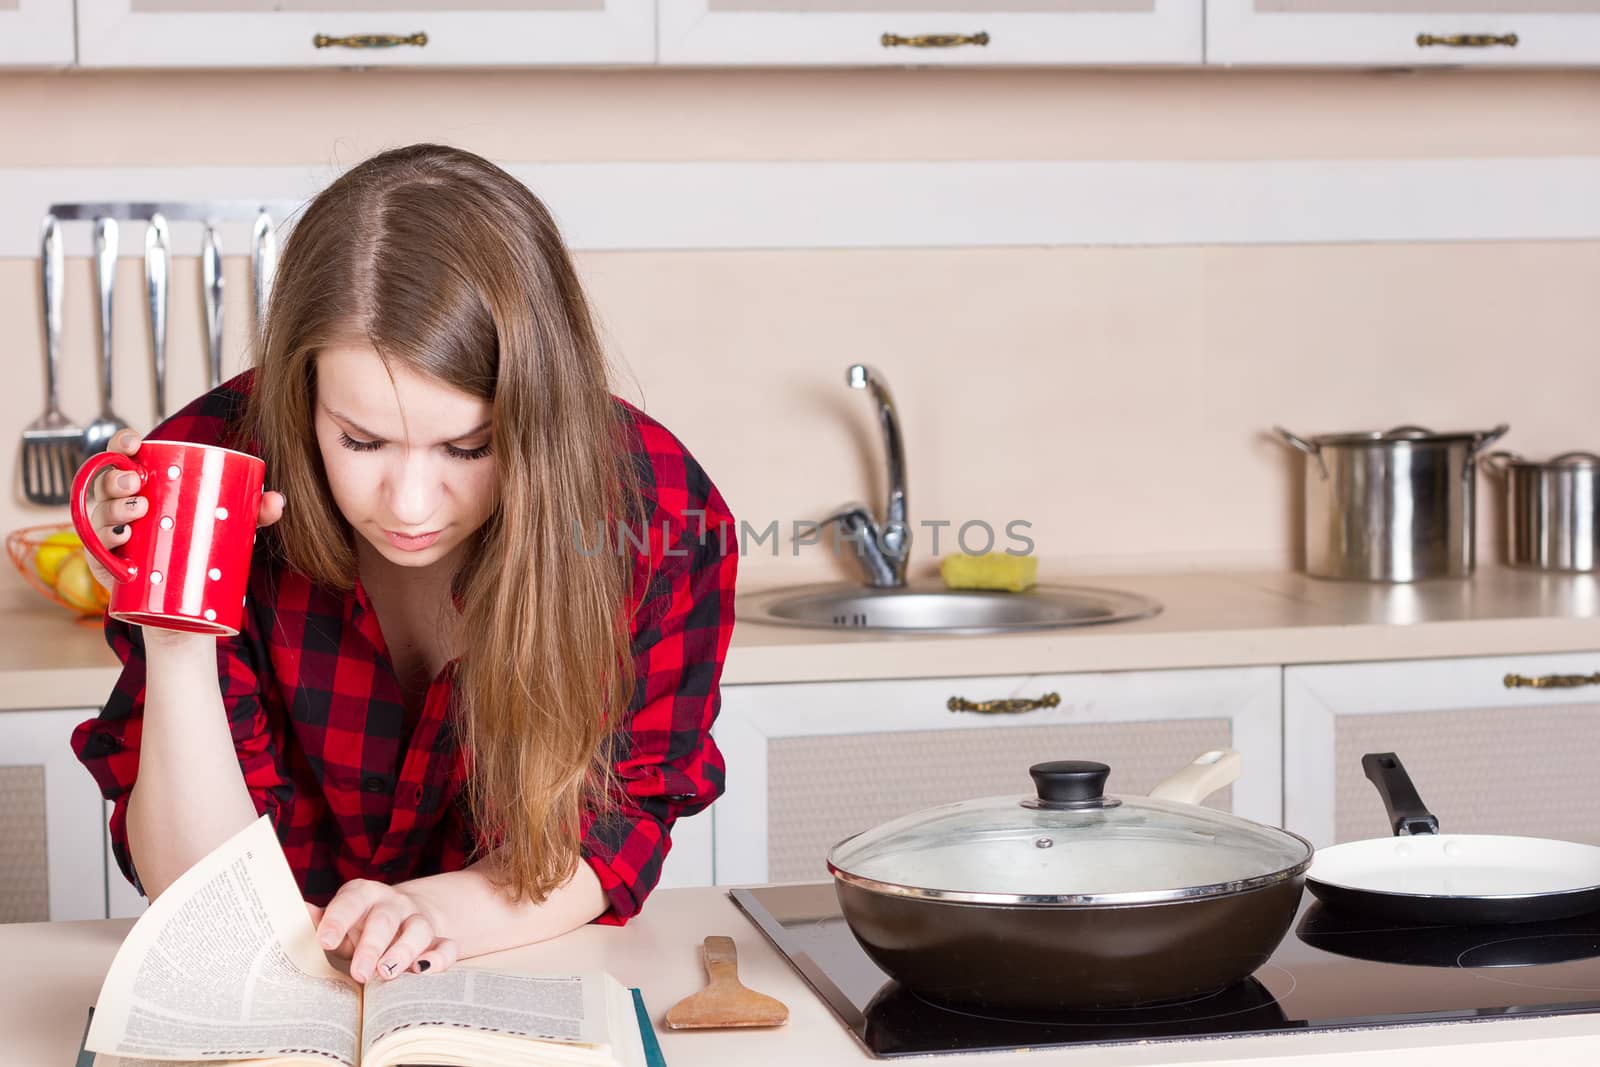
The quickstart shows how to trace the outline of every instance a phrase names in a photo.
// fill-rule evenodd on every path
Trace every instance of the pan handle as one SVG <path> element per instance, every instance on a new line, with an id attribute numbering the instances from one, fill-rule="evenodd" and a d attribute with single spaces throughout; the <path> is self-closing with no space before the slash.
<path id="1" fill-rule="evenodd" d="M 1384 803 L 1395 835 L 1439 834 L 1439 823 L 1436 817 L 1426 809 L 1410 777 L 1395 753 L 1368 753 L 1362 757 L 1362 765 L 1366 776 L 1376 787 Z"/>
<path id="2" fill-rule="evenodd" d="M 1231 784 L 1240 777 L 1242 769 L 1242 757 L 1236 750 L 1219 749 L 1205 752 L 1189 764 L 1158 784 L 1148 795 L 1152 798 L 1190 804 L 1199 804 L 1213 793 Z"/>

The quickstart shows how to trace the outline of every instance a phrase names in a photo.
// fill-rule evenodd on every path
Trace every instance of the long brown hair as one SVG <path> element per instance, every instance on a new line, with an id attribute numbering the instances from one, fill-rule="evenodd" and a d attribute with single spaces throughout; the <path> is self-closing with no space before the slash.
<path id="1" fill-rule="evenodd" d="M 636 514 L 637 492 L 624 425 L 610 394 L 605 360 L 585 297 L 554 222 L 542 203 L 516 179 L 477 155 L 444 146 L 422 144 L 380 153 L 346 172 L 309 204 L 284 246 L 256 358 L 255 385 L 246 422 L 288 507 L 274 530 L 285 564 L 328 586 L 349 591 L 358 572 L 352 532 L 332 499 L 313 430 L 317 351 L 335 342 L 366 341 L 385 359 L 492 403 L 492 448 L 499 486 L 498 505 L 466 554 L 452 586 L 471 645 L 457 666 L 456 726 L 466 759 L 468 802 L 482 851 L 495 853 L 490 875 L 516 898 L 541 902 L 576 871 L 581 820 L 606 813 L 614 785 L 608 746 L 633 691 L 626 552 L 575 552 L 574 534 Z"/>

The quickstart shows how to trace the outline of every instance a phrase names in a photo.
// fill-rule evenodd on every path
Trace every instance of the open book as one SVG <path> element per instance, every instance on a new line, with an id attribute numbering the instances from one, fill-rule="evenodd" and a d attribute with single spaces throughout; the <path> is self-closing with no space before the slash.
<path id="1" fill-rule="evenodd" d="M 403 974 L 361 986 L 328 961 L 270 823 L 264 816 L 185 872 L 139 919 L 111 962 L 84 1045 L 96 1054 L 96 1067 L 152 1067 L 247 1062 L 254 1067 L 393 1067 L 397 1065 L 649 1067 L 633 996 L 615 978 L 603 972 L 532 976 L 489 971 L 465 962 L 439 974 Z"/>

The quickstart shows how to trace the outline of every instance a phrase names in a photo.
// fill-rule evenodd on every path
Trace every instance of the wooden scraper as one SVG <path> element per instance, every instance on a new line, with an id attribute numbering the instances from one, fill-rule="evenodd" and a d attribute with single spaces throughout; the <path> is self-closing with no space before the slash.
<path id="1" fill-rule="evenodd" d="M 704 939 L 703 955 L 709 982 L 704 990 L 684 998 L 670 1008 L 665 1016 L 666 1025 L 671 1029 L 780 1026 L 786 1022 L 789 1013 L 786 1005 L 774 998 L 748 989 L 738 980 L 736 947 L 732 938 L 724 936 L 709 936 Z"/>

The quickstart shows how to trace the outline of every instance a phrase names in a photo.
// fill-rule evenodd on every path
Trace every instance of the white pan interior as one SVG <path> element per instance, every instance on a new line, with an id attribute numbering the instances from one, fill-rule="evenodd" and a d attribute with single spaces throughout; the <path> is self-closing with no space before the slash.
<path id="1" fill-rule="evenodd" d="M 1600 886 L 1600 847 L 1557 840 L 1514 836 L 1442 834 L 1392 837 L 1344 843 L 1317 851 L 1307 877 L 1348 889 L 1396 894 L 1469 897 L 1521 896 L 1576 891 Z"/>

